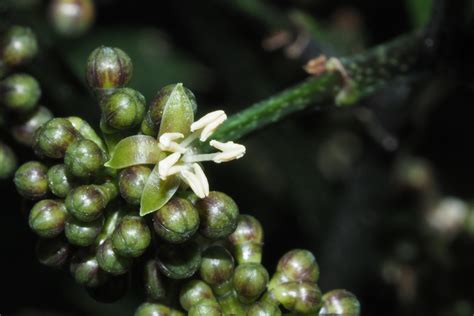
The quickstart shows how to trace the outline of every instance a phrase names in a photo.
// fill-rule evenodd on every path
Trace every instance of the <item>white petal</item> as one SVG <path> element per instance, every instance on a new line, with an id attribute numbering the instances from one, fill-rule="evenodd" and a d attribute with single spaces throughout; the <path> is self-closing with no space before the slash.
<path id="1" fill-rule="evenodd" d="M 200 136 L 200 141 L 204 141 L 213 133 L 216 128 L 224 122 L 228 118 L 224 111 L 220 110 L 212 112 L 207 114 L 203 117 L 191 125 L 191 133 L 198 130 L 203 129 Z"/>
<path id="2" fill-rule="evenodd" d="M 185 148 L 174 141 L 174 140 L 183 138 L 185 136 L 181 133 L 165 133 L 159 137 L 159 146 L 161 150 L 166 151 L 174 152 L 183 153 L 187 150 Z"/>
<path id="3" fill-rule="evenodd" d="M 206 196 L 204 190 L 200 181 L 198 177 L 194 174 L 188 170 L 181 170 L 180 174 L 184 182 L 188 184 L 189 186 L 193 191 L 199 198 L 203 198 Z"/>
<path id="4" fill-rule="evenodd" d="M 217 163 L 225 162 L 241 158 L 245 154 L 246 150 L 245 146 L 229 141 L 225 143 L 220 142 L 215 140 L 211 140 L 210 145 L 215 148 L 222 152 L 214 155 L 213 161 Z"/>
<path id="5" fill-rule="evenodd" d="M 206 176 L 200 165 L 196 163 L 194 163 L 193 166 L 194 172 L 197 177 L 199 180 L 203 189 L 204 194 L 207 196 L 209 195 L 209 184 Z"/>
<path id="6" fill-rule="evenodd" d="M 181 155 L 180 153 L 173 153 L 160 161 L 158 167 L 158 171 L 161 179 L 166 179 L 166 178 L 169 174 L 170 168 L 174 166 L 179 159 L 180 159 Z"/>

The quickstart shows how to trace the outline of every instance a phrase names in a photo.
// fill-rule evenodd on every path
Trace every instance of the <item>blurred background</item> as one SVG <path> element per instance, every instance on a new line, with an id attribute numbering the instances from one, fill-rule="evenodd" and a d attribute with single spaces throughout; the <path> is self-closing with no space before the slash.
<path id="1" fill-rule="evenodd" d="M 336 288 L 345 288 L 356 294 L 361 302 L 363 315 L 443 315 L 466 316 L 474 314 L 474 255 L 474 210 L 472 203 L 474 182 L 473 153 L 471 146 L 474 88 L 469 59 L 463 60 L 456 47 L 446 48 L 432 69 L 391 83 L 353 108 L 309 109 L 241 140 L 247 147 L 246 158 L 230 164 L 206 166 L 212 188 L 227 193 L 236 200 L 242 213 L 253 214 L 263 223 L 265 234 L 264 263 L 272 273 L 279 257 L 291 248 L 307 248 L 315 254 L 321 269 L 320 285 L 323 292 Z M 432 5 L 430 0 L 381 1 L 375 0 L 275 0 L 135 1 L 97 0 L 95 22 L 87 32 L 73 38 L 57 34 L 48 19 L 47 0 L 0 0 L 0 29 L 15 24 L 31 26 L 39 38 L 40 55 L 26 70 L 39 79 L 43 92 L 41 103 L 48 106 L 56 116 L 77 115 L 98 126 L 100 110 L 84 81 L 85 65 L 89 53 L 99 45 L 119 47 L 129 54 L 134 63 L 134 74 L 129 86 L 142 92 L 148 100 L 164 85 L 181 81 L 196 94 L 200 115 L 219 108 L 231 115 L 308 77 L 302 67 L 308 60 L 322 53 L 332 56 L 347 56 L 419 29 L 428 22 Z M 0 213 L 1 275 L 0 315 L 131 315 L 144 298 L 138 284 L 132 284 L 133 290 L 121 301 L 111 304 L 96 303 L 64 272 L 41 266 L 35 257 L 34 248 L 36 237 L 28 228 L 22 204 L 10 180 L 0 182 L 2 209 Z M 31 150 L 14 144 L 4 132 L 1 137 L 13 147 L 21 162 L 34 159 Z"/>

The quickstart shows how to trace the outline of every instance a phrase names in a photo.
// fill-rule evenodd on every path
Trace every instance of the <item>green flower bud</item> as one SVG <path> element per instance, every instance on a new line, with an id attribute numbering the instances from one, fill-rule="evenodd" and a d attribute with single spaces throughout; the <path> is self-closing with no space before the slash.
<path id="1" fill-rule="evenodd" d="M 313 254 L 309 250 L 296 249 L 288 252 L 279 260 L 277 267 L 277 271 L 273 277 L 269 284 L 269 289 L 270 289 L 279 284 L 291 281 L 306 282 L 317 282 L 319 278 L 319 267 Z"/>
<path id="2" fill-rule="evenodd" d="M 71 244 L 84 247 L 92 245 L 101 231 L 104 221 L 102 217 L 92 222 L 83 222 L 79 221 L 73 217 L 69 216 L 65 223 L 65 235 L 68 240 Z"/>
<path id="3" fill-rule="evenodd" d="M 110 95 L 106 97 L 101 101 L 102 113 L 102 121 L 103 131 L 106 132 L 109 130 L 113 132 L 117 130 L 128 130 L 137 126 L 142 122 L 145 112 L 145 97 L 139 92 L 130 88 L 121 88 L 116 90 Z"/>
<path id="4" fill-rule="evenodd" d="M 118 88 L 126 85 L 132 76 L 133 68 L 131 59 L 125 52 L 118 48 L 114 48 L 102 46 L 97 48 L 90 54 L 87 62 L 86 79 L 90 88 L 94 90 L 104 90 Z"/>
<path id="5" fill-rule="evenodd" d="M 139 166 L 134 166 L 123 169 L 120 173 L 119 182 L 119 188 L 121 196 L 131 205 L 139 205 L 141 200 L 141 196 L 147 180 L 151 172 L 151 169 L 145 166 Z"/>
<path id="6" fill-rule="evenodd" d="M 67 195 L 76 185 L 74 181 L 68 173 L 64 164 L 59 164 L 51 167 L 48 171 L 47 175 L 49 188 L 53 194 L 61 198 L 65 198 Z"/>
<path id="7" fill-rule="evenodd" d="M 201 261 L 201 255 L 199 246 L 195 242 L 191 241 L 183 244 L 161 244 L 158 249 L 158 254 L 157 263 L 160 270 L 164 275 L 172 279 L 183 279 L 191 277 L 199 268 Z"/>
<path id="8" fill-rule="evenodd" d="M 42 126 L 35 134 L 34 147 L 37 154 L 51 158 L 63 158 L 65 153 L 68 148 L 79 136 L 78 132 L 68 120 L 63 118 L 53 118 Z"/>
<path id="9" fill-rule="evenodd" d="M 166 306 L 161 304 L 151 303 L 144 303 L 139 306 L 135 312 L 134 316 L 185 316 L 182 312 L 172 309 Z"/>
<path id="10" fill-rule="evenodd" d="M 195 207 L 188 201 L 181 198 L 176 197 L 173 198 L 153 215 L 153 220 L 155 232 L 161 237 L 167 241 L 173 243 L 181 243 L 191 238 L 197 230 L 199 226 L 199 215 Z"/>
<path id="11" fill-rule="evenodd" d="M 36 37 L 29 27 L 11 26 L 3 36 L 0 46 L 0 58 L 7 66 L 12 67 L 27 63 L 37 54 L 38 48 Z"/>
<path id="12" fill-rule="evenodd" d="M 86 139 L 79 139 L 70 145 L 65 154 L 64 161 L 68 171 L 74 176 L 81 178 L 88 178 L 97 173 L 106 161 L 102 151 L 97 144 L 90 140 Z"/>
<path id="13" fill-rule="evenodd" d="M 29 225 L 31 229 L 41 237 L 46 238 L 50 238 L 54 237 L 58 235 L 63 231 L 66 217 L 67 213 L 63 202 L 55 200 L 42 200 L 34 205 L 30 213 L 29 218 Z"/>
<path id="14" fill-rule="evenodd" d="M 266 289 L 267 284 L 269 280 L 269 275 L 267 271 L 261 264 L 257 263 L 247 263 L 242 265 L 237 266 L 234 273 L 233 280 L 234 289 L 235 289 L 239 297 L 240 301 L 247 304 L 253 302 L 259 298 L 260 296 Z"/>
<path id="15" fill-rule="evenodd" d="M 37 130 L 44 124 L 53 118 L 52 114 L 47 108 L 43 106 L 39 106 L 34 112 L 28 115 L 21 124 L 12 127 L 12 133 L 16 141 L 17 141 L 27 146 L 32 146 L 34 143 L 34 136 Z"/>
<path id="16" fill-rule="evenodd" d="M 50 20 L 55 30 L 60 34 L 66 36 L 74 37 L 82 34 L 90 28 L 94 20 L 95 14 L 95 7 L 92 0 L 52 0 L 49 9 L 49 14 Z"/>
<path id="17" fill-rule="evenodd" d="M 35 108 L 41 95 L 41 90 L 39 84 L 34 77 L 27 74 L 13 74 L 3 80 L 0 84 L 0 94 L 1 100 L 7 109 L 17 112 L 30 112 Z"/>
<path id="18" fill-rule="evenodd" d="M 90 296 L 97 301 L 104 303 L 112 303 L 122 298 L 126 293 L 129 287 L 130 281 L 128 275 L 124 275 L 116 277 L 112 277 L 105 281 L 105 283 L 97 287 L 86 287 L 87 291 Z"/>
<path id="19" fill-rule="evenodd" d="M 264 235 L 262 226 L 258 220 L 254 217 L 249 215 L 239 215 L 236 230 L 227 238 L 233 247 L 235 258 L 239 264 L 248 263 L 261 263 L 263 241 Z"/>
<path id="20" fill-rule="evenodd" d="M 46 166 L 39 162 L 35 161 L 30 161 L 20 166 L 16 172 L 14 178 L 14 182 L 16 186 L 18 193 L 24 197 L 28 199 L 37 200 L 45 197 L 49 193 L 47 172 L 49 171 Z"/>
<path id="21" fill-rule="evenodd" d="M 188 89 L 181 84 L 172 84 L 162 88 L 155 96 L 150 103 L 149 107 L 141 126 L 141 130 L 144 135 L 157 136 L 160 129 L 160 125 L 162 121 L 164 110 L 170 99 L 170 97 L 179 99 L 181 101 L 186 100 L 191 108 L 191 112 L 195 114 L 197 107 L 196 100 L 194 94 Z"/>
<path id="22" fill-rule="evenodd" d="M 0 143 L 0 179 L 5 179 L 11 176 L 14 172 L 17 166 L 17 160 L 15 155 L 11 148 L 5 144 L 1 142 Z"/>
<path id="23" fill-rule="evenodd" d="M 51 267 L 59 267 L 63 265 L 66 261 L 70 253 L 70 247 L 68 243 L 64 241 L 62 237 L 57 237 L 52 239 L 39 239 L 36 246 L 36 254 L 38 259 L 41 264 Z"/>
<path id="24" fill-rule="evenodd" d="M 319 312 L 319 316 L 328 315 L 347 315 L 360 316 L 360 304 L 356 296 L 350 292 L 342 289 L 337 289 L 328 292 L 323 295 L 322 300 L 323 305 Z"/>
<path id="25" fill-rule="evenodd" d="M 206 299 L 208 300 L 203 300 L 198 303 L 199 304 L 194 305 L 189 309 L 188 316 L 199 316 L 203 315 L 210 316 L 219 316 L 224 315 L 224 314 L 221 307 L 217 301 L 210 299 Z"/>
<path id="26" fill-rule="evenodd" d="M 212 286 L 218 286 L 222 284 L 231 279 L 234 271 L 234 261 L 232 256 L 227 249 L 221 246 L 216 245 L 208 248 L 204 251 L 202 255 L 202 259 L 200 267 L 200 275 L 202 280 L 208 284 Z"/>
<path id="27" fill-rule="evenodd" d="M 151 240 L 151 233 L 143 217 L 132 215 L 128 215 L 123 217 L 120 223 L 113 233 L 111 240 L 114 249 L 119 255 L 127 257 L 138 257 L 143 254 L 150 244 Z"/>
<path id="28" fill-rule="evenodd" d="M 121 205 L 119 205 L 119 200 L 112 201 L 106 208 L 104 214 L 105 221 L 102 230 L 99 235 L 96 239 L 95 244 L 98 246 L 110 238 L 123 217 L 128 213 L 128 210 Z"/>
<path id="29" fill-rule="evenodd" d="M 88 122 L 81 118 L 76 116 L 72 116 L 66 118 L 73 126 L 83 138 L 90 140 L 97 144 L 101 150 L 105 153 L 107 152 L 107 149 L 103 140 L 99 137 L 95 131 L 90 125 Z"/>
<path id="30" fill-rule="evenodd" d="M 216 302 L 216 299 L 211 288 L 204 282 L 200 280 L 191 280 L 182 287 L 180 294 L 180 303 L 183 309 L 190 311 L 191 307 L 196 305 L 200 303 L 201 301 L 206 300 L 210 300 Z"/>
<path id="31" fill-rule="evenodd" d="M 166 291 L 164 282 L 164 278 L 161 274 L 155 260 L 151 259 L 146 262 L 144 272 L 144 284 L 146 296 L 148 301 L 160 301 L 166 298 Z"/>
<path id="32" fill-rule="evenodd" d="M 107 240 L 100 245 L 97 249 L 96 257 L 100 268 L 109 273 L 114 275 L 118 275 L 125 274 L 129 269 L 132 264 L 132 259 L 127 257 L 120 256 L 117 252 L 114 251 L 111 240 Z"/>
<path id="33" fill-rule="evenodd" d="M 304 314 L 316 313 L 321 306 L 321 292 L 316 283 L 304 282 L 287 282 L 276 286 L 272 291 L 271 294 L 279 303 L 292 312 Z"/>
<path id="34" fill-rule="evenodd" d="M 95 256 L 94 253 L 91 253 L 87 250 L 81 249 L 74 255 L 71 261 L 70 266 L 70 270 L 71 274 L 77 283 L 89 287 L 96 287 L 100 285 L 104 284 L 108 277 L 106 273 L 100 269 L 99 265 Z"/>
<path id="35" fill-rule="evenodd" d="M 110 200 L 115 196 L 116 192 L 114 192 L 113 184 L 107 184 L 105 185 L 85 185 L 77 187 L 68 194 L 65 202 L 69 213 L 77 219 L 84 222 L 91 222 L 99 218 Z"/>
<path id="36" fill-rule="evenodd" d="M 282 314 L 277 304 L 272 304 L 268 302 L 258 302 L 251 305 L 247 312 L 247 316 L 281 316 Z"/>
<path id="37" fill-rule="evenodd" d="M 211 239 L 220 239 L 225 238 L 234 232 L 237 226 L 237 221 L 239 213 L 238 207 L 232 198 L 225 194 L 220 192 L 213 191 L 205 198 L 197 201 L 196 206 L 199 212 L 201 225 L 200 228 L 200 233 L 204 236 Z"/>

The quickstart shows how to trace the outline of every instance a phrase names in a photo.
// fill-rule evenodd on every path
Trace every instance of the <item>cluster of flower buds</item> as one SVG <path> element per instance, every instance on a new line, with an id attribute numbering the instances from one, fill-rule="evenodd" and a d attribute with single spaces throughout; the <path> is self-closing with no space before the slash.
<path id="1" fill-rule="evenodd" d="M 29 226 L 40 238 L 36 249 L 40 263 L 54 267 L 68 266 L 72 277 L 99 301 L 113 302 L 125 294 L 132 275 L 139 271 L 147 301 L 136 310 L 136 316 L 155 315 L 282 315 L 282 310 L 297 314 L 328 315 L 336 313 L 359 315 L 359 303 L 355 296 L 345 290 L 335 290 L 322 295 L 318 286 L 319 268 L 313 255 L 307 250 L 292 250 L 282 257 L 272 278 L 262 264 L 263 229 L 258 220 L 249 215 L 241 215 L 234 199 L 224 193 L 210 190 L 202 165 L 206 161 L 221 163 L 241 158 L 245 153 L 245 146 L 231 142 L 220 142 L 212 137 L 214 132 L 227 118 L 223 111 L 215 111 L 195 120 L 197 105 L 193 93 L 181 84 L 169 85 L 160 90 L 147 106 L 143 94 L 126 86 L 132 75 L 132 62 L 126 53 L 117 48 L 99 47 L 90 54 L 85 78 L 96 95 L 102 112 L 100 127 L 101 138 L 87 122 L 77 117 L 53 118 L 41 125 L 32 138 L 32 145 L 40 161 L 31 161 L 19 166 L 14 179 L 18 192 L 25 198 L 36 202 L 29 213 Z"/>

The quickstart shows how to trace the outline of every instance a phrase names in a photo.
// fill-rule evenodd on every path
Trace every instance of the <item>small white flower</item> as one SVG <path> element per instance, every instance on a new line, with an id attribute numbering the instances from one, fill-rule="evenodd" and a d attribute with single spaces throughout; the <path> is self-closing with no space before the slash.
<path id="1" fill-rule="evenodd" d="M 213 133 L 227 118 L 223 110 L 211 112 L 192 124 L 190 128 L 191 134 L 185 138 L 183 134 L 179 133 L 165 133 L 159 137 L 159 146 L 162 151 L 171 153 L 159 162 L 158 169 L 160 178 L 164 180 L 171 175 L 177 174 L 193 191 L 199 198 L 203 198 L 209 195 L 209 183 L 199 163 L 206 161 L 213 161 L 217 163 L 225 162 L 241 158 L 245 153 L 246 149 L 245 146 L 230 141 L 223 143 L 216 140 L 212 140 L 208 143 L 219 151 L 218 152 L 207 154 L 200 154 L 197 150 L 196 141 L 205 142 Z"/>

